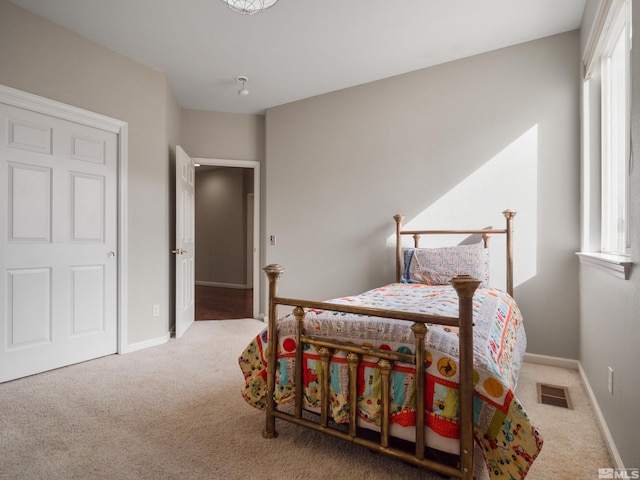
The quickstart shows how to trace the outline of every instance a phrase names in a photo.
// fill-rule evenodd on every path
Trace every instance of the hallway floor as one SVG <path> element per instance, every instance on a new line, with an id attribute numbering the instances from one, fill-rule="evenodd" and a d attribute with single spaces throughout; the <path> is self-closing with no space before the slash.
<path id="1" fill-rule="evenodd" d="M 196 285 L 195 290 L 195 320 L 217 320 L 247 318 L 252 318 L 253 314 L 252 308 L 253 300 L 253 289 L 241 289 Z"/>

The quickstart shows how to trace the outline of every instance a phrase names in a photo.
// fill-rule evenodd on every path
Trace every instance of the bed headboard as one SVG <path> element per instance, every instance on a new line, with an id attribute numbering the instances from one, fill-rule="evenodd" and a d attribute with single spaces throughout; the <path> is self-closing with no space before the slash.
<path id="1" fill-rule="evenodd" d="M 459 234 L 482 235 L 485 248 L 487 248 L 490 235 L 495 234 L 505 234 L 506 238 L 506 289 L 508 294 L 513 296 L 513 232 L 512 223 L 516 212 L 509 210 L 504 210 L 503 214 L 506 220 L 506 227 L 502 229 L 436 230 L 403 230 L 402 223 L 405 217 L 400 214 L 394 216 L 396 223 L 396 282 L 400 281 L 403 269 L 402 239 L 403 235 L 409 235 L 413 237 L 414 241 L 414 247 L 419 249 L 419 243 L 421 235 L 443 234 Z"/>

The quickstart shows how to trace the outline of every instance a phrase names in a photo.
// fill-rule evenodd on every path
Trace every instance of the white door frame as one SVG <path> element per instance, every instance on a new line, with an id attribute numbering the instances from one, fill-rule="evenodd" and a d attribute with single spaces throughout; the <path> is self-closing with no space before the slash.
<path id="1" fill-rule="evenodd" d="M 117 315 L 118 341 L 117 349 L 118 353 L 126 353 L 128 349 L 128 321 L 127 310 L 128 306 L 127 287 L 127 233 L 127 204 L 128 123 L 96 113 L 2 85 L 0 85 L 0 102 L 9 105 L 92 127 L 116 134 L 118 138 L 118 165 L 117 169 L 118 181 L 118 218 L 117 222 L 118 234 L 118 251 L 117 255 L 118 267 L 117 294 L 118 298 Z"/>
<path id="2" fill-rule="evenodd" d="M 260 293 L 260 274 L 259 270 L 260 264 L 260 169 L 260 162 L 256 161 L 204 158 L 193 158 L 194 163 L 202 165 L 242 168 L 251 168 L 254 172 L 254 204 L 253 259 L 253 318 L 257 319 L 261 318 L 260 305 L 259 299 Z"/>
<path id="3" fill-rule="evenodd" d="M 246 195 L 247 207 L 244 212 L 247 213 L 247 218 L 246 227 L 248 232 L 251 231 L 251 246 L 247 241 L 247 247 L 251 247 L 246 249 L 245 250 L 246 257 L 253 259 L 253 253 L 257 247 L 253 242 L 254 241 L 254 237 L 253 233 L 255 216 L 259 213 L 254 212 L 255 204 L 255 193 L 249 193 Z M 246 269 L 247 280 L 246 285 L 253 285 L 254 269 L 254 263 L 252 262 L 250 266 L 248 261 L 245 271 Z"/>

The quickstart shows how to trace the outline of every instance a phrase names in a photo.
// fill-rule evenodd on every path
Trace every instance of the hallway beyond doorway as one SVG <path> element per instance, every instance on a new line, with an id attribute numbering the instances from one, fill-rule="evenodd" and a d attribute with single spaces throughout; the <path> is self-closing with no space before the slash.
<path id="1" fill-rule="evenodd" d="M 217 320 L 247 318 L 253 318 L 253 289 L 243 289 L 196 285 L 195 290 L 195 320 Z"/>

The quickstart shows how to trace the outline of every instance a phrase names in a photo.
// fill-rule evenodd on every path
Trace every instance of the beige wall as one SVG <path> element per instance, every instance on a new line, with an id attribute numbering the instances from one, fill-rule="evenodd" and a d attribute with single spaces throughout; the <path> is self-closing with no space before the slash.
<path id="1" fill-rule="evenodd" d="M 509 207 L 518 210 L 518 229 L 534 240 L 522 243 L 520 256 L 530 263 L 516 275 L 516 295 L 527 319 L 531 351 L 577 358 L 577 267 L 570 253 L 577 248 L 577 64 L 577 33 L 569 33 L 270 109 L 265 117 L 179 109 L 164 75 L 27 12 L 4 0 L 0 0 L 0 83 L 129 122 L 128 216 L 129 242 L 129 343 L 163 337 L 170 322 L 173 268 L 173 151 L 179 142 L 191 156 L 263 161 L 268 157 L 263 174 L 263 216 L 269 224 L 261 235 L 278 234 L 278 246 L 263 248 L 262 263 L 281 262 L 288 270 L 282 283 L 294 293 L 324 298 L 359 291 L 392 279 L 393 266 L 387 243 L 393 213 L 402 212 L 410 219 L 450 216 L 460 221 L 499 224 L 500 214 L 482 215 Z M 477 176 L 489 166 L 503 162 L 516 172 L 522 169 L 536 178 L 494 179 Z M 533 191 L 534 203 L 525 201 L 510 184 Z M 151 317 L 151 305 L 161 304 L 161 318 Z M 475 207 L 466 219 L 460 214 L 470 206 Z M 342 265 L 336 281 L 335 268 L 327 265 Z M 552 325 L 556 334 L 550 339 L 547 332 Z M 458 198 L 446 197 L 453 190 Z"/>
<path id="2" fill-rule="evenodd" d="M 181 138 L 182 146 L 191 157 L 256 161 L 261 161 L 265 158 L 264 149 L 265 142 L 264 131 L 264 116 L 215 112 L 187 109 L 182 109 L 181 126 Z"/>
<path id="3" fill-rule="evenodd" d="M 574 253 L 579 246 L 579 33 L 575 31 L 269 109 L 266 118 L 266 236 L 277 234 L 278 245 L 267 247 L 266 263 L 279 263 L 286 268 L 280 291 L 284 296 L 324 299 L 362 291 L 393 280 L 393 251 L 388 239 L 393 232 L 393 215 L 399 212 L 424 227 L 479 227 L 504 225 L 500 212 L 507 208 L 517 211 L 515 294 L 525 318 L 530 352 L 578 359 L 578 265 Z"/>
<path id="4" fill-rule="evenodd" d="M 170 321 L 169 300 L 169 230 L 169 193 L 168 144 L 176 139 L 177 110 L 165 76 L 161 73 L 114 52 L 24 10 L 5 0 L 0 0 L 0 83 L 12 87 L 125 121 L 129 125 L 128 178 L 128 298 L 128 344 L 161 337 L 167 333 Z M 152 304 L 160 304 L 161 317 L 152 317 Z"/>

